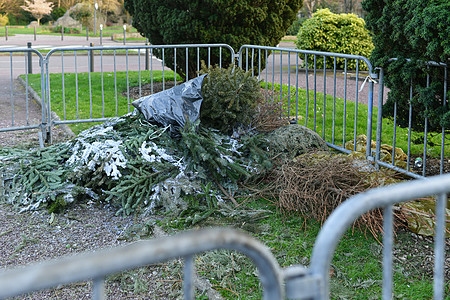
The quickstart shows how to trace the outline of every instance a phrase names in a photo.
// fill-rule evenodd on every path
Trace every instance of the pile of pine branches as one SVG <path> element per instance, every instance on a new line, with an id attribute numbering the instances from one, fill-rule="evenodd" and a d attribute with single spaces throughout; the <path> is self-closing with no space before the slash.
<path id="1" fill-rule="evenodd" d="M 43 149 L 24 150 L 8 148 L 0 149 L 0 200 L 9 202 L 23 210 L 29 210 L 45 207 L 52 211 L 60 210 L 69 204 L 78 200 L 85 200 L 108 202 L 116 206 L 119 213 L 129 214 L 137 211 L 151 213 L 156 209 L 163 207 L 167 210 L 183 212 L 195 195 L 204 195 L 206 185 L 209 194 L 204 197 L 205 201 L 213 196 L 215 203 L 223 200 L 225 191 L 236 191 L 238 181 L 246 179 L 265 167 L 270 167 L 270 161 L 264 149 L 264 139 L 258 135 L 250 135 L 236 139 L 196 124 L 188 124 L 181 131 L 181 139 L 175 140 L 170 137 L 168 127 L 159 127 L 149 123 L 140 115 L 126 115 L 95 126 L 81 133 L 74 140 L 53 145 Z"/>

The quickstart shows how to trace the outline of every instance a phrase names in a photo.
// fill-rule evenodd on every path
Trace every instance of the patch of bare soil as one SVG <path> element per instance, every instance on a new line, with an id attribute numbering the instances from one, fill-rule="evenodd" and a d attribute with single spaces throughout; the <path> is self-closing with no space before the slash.
<path id="1" fill-rule="evenodd" d="M 116 216 L 114 208 L 104 205 L 99 205 L 92 203 L 72 205 L 65 213 L 51 214 L 45 210 L 20 213 L 9 204 L 0 203 L 0 256 L 1 266 L 0 271 L 7 269 L 78 253 L 110 248 L 130 243 L 138 239 L 152 238 L 155 232 L 149 227 L 144 225 L 151 221 L 135 217 Z M 109 276 L 106 287 L 108 299 L 122 299 L 131 297 L 135 299 L 173 299 L 180 295 L 181 291 L 180 276 L 170 270 L 166 264 L 159 264 Z M 91 282 L 87 281 L 49 289 L 16 298 L 16 299 L 90 299 L 91 295 Z"/>
<path id="2" fill-rule="evenodd" d="M 145 96 L 157 93 L 164 90 L 169 89 L 175 86 L 175 81 L 165 81 L 164 83 L 162 82 L 153 82 L 153 88 L 151 84 L 151 83 L 146 84 L 140 87 L 139 86 L 133 87 L 130 88 L 128 93 L 124 91 L 123 95 L 125 96 L 129 95 L 130 99 L 138 99 Z M 177 85 L 181 84 L 181 82 L 177 82 Z"/>

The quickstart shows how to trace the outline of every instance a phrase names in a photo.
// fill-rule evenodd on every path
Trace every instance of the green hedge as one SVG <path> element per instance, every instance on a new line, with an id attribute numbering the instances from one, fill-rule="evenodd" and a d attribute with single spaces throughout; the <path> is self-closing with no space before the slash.
<path id="1" fill-rule="evenodd" d="M 322 9 L 314 13 L 312 18 L 305 21 L 301 27 L 298 34 L 296 45 L 298 49 L 330 52 L 357 55 L 369 57 L 374 47 L 369 32 L 365 27 L 365 21 L 354 14 L 334 14 L 328 9 Z M 337 67 L 343 69 L 345 64 L 345 58 L 337 58 Z M 348 60 L 347 69 L 356 69 L 356 60 Z M 327 58 L 326 65 L 332 67 L 334 62 L 334 58 Z M 323 59 L 317 59 L 317 67 L 323 67 Z M 310 66 L 313 63 L 312 56 L 307 59 Z M 368 69 L 364 64 L 360 64 L 359 69 Z"/>

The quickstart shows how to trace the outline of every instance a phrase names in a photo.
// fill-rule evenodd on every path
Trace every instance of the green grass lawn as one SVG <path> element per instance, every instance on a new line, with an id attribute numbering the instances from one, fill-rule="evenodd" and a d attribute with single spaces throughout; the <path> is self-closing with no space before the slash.
<path id="1" fill-rule="evenodd" d="M 213 217 L 212 224 L 201 224 L 200 227 L 209 226 L 220 226 L 237 227 L 242 229 L 260 241 L 268 247 L 282 268 L 296 264 L 309 265 L 314 243 L 321 228 L 320 223 L 310 219 L 306 219 L 294 213 L 288 215 L 278 211 L 274 204 L 266 200 L 260 199 L 242 204 L 243 207 L 271 211 L 264 217 L 244 222 L 237 220 L 230 220 Z M 330 281 L 331 299 L 380 299 L 382 289 L 382 246 L 371 234 L 355 228 L 347 231 L 342 238 L 336 250 L 332 261 Z M 251 260 L 237 252 L 224 250 L 198 256 L 196 260 L 196 269 L 202 277 L 209 279 L 214 289 L 218 290 L 226 299 L 261 299 L 262 292 L 254 265 Z M 393 270 L 394 275 L 393 290 L 394 294 L 393 299 L 425 299 L 432 295 L 433 284 L 431 279 L 425 277 L 408 262 L 394 261 Z M 166 219 L 159 223 L 165 230 L 172 233 L 186 229 L 178 220 Z M 399 232 L 396 241 L 402 244 L 407 244 L 410 238 L 409 233 Z"/>
<path id="2" fill-rule="evenodd" d="M 34 28 L 28 28 L 25 26 L 7 26 L 8 35 L 23 34 L 34 34 Z M 103 29 L 103 36 L 109 36 L 113 34 L 123 34 L 123 26 L 105 26 Z M 60 32 L 53 32 L 51 26 L 43 25 L 36 28 L 36 35 L 60 35 Z M 87 28 L 83 27 L 82 32 L 78 34 L 74 34 L 64 33 L 64 35 L 82 36 L 86 36 L 86 29 Z M 135 33 L 138 31 L 133 27 L 127 25 L 127 33 Z M 5 26 L 0 26 L 0 36 L 5 36 Z M 98 29 L 95 36 L 100 37 L 100 30 Z M 93 30 L 89 30 L 89 36 L 93 36 Z M 128 40 L 132 40 L 135 38 L 130 38 Z"/>

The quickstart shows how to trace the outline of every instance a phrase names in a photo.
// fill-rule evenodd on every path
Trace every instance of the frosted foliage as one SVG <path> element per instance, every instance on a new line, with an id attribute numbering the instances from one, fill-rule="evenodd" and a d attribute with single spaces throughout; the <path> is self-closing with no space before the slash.
<path id="1" fill-rule="evenodd" d="M 73 149 L 73 153 L 67 162 L 70 165 L 77 164 L 77 169 L 84 166 L 90 170 L 95 171 L 101 164 L 105 164 L 103 170 L 107 175 L 117 179 L 122 176 L 119 168 L 126 168 L 127 159 L 122 152 L 121 148 L 122 142 L 121 140 L 117 140 L 107 139 L 102 141 L 89 142 L 85 140 L 94 136 L 104 136 L 113 131 L 113 127 L 109 126 L 105 128 L 98 127 L 94 130 L 89 130 L 81 133 Z"/>

